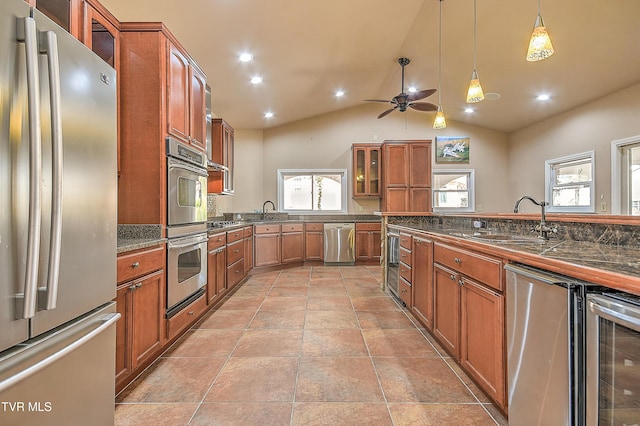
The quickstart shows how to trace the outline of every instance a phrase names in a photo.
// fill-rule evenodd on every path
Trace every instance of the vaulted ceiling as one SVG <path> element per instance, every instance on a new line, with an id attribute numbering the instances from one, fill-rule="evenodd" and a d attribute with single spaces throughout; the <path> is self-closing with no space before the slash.
<path id="1" fill-rule="evenodd" d="M 390 99 L 401 91 L 401 76 L 397 58 L 408 57 L 405 86 L 415 86 L 419 89 L 438 88 L 438 26 L 439 0 L 188 0 L 100 0 L 121 21 L 163 21 L 204 70 L 212 89 L 213 114 L 224 118 L 237 129 L 262 129 L 362 104 L 364 99 Z M 556 50 L 555 55 L 541 62 L 525 62 L 525 54 L 538 6 L 537 0 L 477 0 L 477 70 L 485 93 L 497 93 L 500 98 L 475 104 L 475 113 L 464 113 L 466 91 L 473 68 L 473 0 L 443 0 L 442 76 L 442 104 L 448 119 L 507 132 L 516 130 L 640 82 L 640 0 L 584 0 L 542 1 L 542 14 Z M 253 53 L 254 61 L 242 64 L 237 57 L 243 52 Z M 428 123 L 433 121 L 434 113 L 409 110 L 403 114 L 423 114 Z M 253 85 L 249 79 L 257 74 L 263 77 L 263 84 Z M 535 100 L 541 92 L 552 98 L 545 102 Z M 337 99 L 333 92 L 343 89 L 346 95 Z M 437 93 L 424 101 L 439 103 Z M 272 119 L 263 118 L 266 111 L 275 113 Z M 389 107 L 380 102 L 380 113 Z"/>

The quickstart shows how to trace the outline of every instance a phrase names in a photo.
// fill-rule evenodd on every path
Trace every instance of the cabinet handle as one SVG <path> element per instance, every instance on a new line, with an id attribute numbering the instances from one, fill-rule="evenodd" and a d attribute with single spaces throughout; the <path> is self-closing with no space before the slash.
<path id="1" fill-rule="evenodd" d="M 455 281 L 456 278 L 455 275 L 451 274 L 450 277 L 451 280 L 454 281 Z"/>
<path id="2" fill-rule="evenodd" d="M 458 282 L 458 283 L 461 287 L 464 283 L 462 279 L 461 278 Z"/>
<path id="3" fill-rule="evenodd" d="M 457 264 L 460 264 L 461 263 L 461 259 L 459 258 L 454 258 L 454 262 Z"/>
<path id="4" fill-rule="evenodd" d="M 139 261 L 137 261 L 133 263 L 132 262 L 131 267 L 134 269 L 138 268 L 140 265 Z"/>
<path id="5" fill-rule="evenodd" d="M 136 289 L 136 285 L 134 285 L 136 284 L 132 285 L 128 288 L 133 291 L 134 290 Z"/>
<path id="6" fill-rule="evenodd" d="M 239 253 L 239 249 L 237 249 L 236 248 L 235 253 Z"/>
<path id="7" fill-rule="evenodd" d="M 141 281 L 140 283 L 138 283 L 136 284 L 136 288 L 141 288 L 143 284 L 142 283 Z"/>
<path id="8" fill-rule="evenodd" d="M 194 315 L 194 311 L 189 311 L 188 314 L 189 315 L 191 316 Z"/>

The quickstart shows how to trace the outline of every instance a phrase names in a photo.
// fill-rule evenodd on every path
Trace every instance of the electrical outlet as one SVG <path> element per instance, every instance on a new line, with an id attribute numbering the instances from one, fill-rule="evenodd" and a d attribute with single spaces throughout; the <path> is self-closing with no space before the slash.
<path id="1" fill-rule="evenodd" d="M 601 205 L 601 210 L 602 212 L 606 212 L 607 211 L 607 207 L 606 202 L 602 202 Z"/>

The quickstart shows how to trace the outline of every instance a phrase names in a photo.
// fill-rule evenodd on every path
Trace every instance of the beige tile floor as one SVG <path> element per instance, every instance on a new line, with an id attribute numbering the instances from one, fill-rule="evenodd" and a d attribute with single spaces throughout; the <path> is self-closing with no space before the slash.
<path id="1" fill-rule="evenodd" d="M 332 267 L 328 266 L 295 268 L 253 275 L 218 307 L 209 313 L 181 338 L 116 398 L 116 425 L 397 425 L 506 425 L 504 418 L 460 369 L 395 301 L 379 289 L 381 275 L 379 266 Z"/>

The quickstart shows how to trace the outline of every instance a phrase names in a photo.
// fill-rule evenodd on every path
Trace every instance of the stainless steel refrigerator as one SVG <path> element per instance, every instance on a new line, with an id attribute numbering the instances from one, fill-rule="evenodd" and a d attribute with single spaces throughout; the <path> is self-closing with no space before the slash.
<path id="1" fill-rule="evenodd" d="M 119 316 L 115 311 L 116 260 L 117 138 L 116 72 L 83 45 L 38 11 L 30 9 L 23 0 L 3 0 L 0 4 L 0 425 L 112 424 L 114 416 L 115 324 Z"/>

